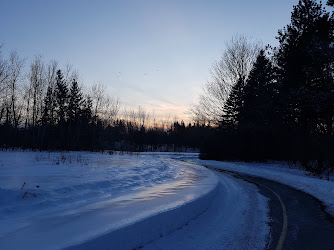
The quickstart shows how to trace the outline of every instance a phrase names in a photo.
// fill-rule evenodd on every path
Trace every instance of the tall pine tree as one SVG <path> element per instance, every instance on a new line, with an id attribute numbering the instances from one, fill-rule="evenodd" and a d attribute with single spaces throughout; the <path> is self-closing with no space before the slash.
<path id="1" fill-rule="evenodd" d="M 44 99 L 44 105 L 42 117 L 42 124 L 43 126 L 54 125 L 53 122 L 53 108 L 54 110 L 53 90 L 51 86 L 48 86 L 46 95 Z"/>
<path id="2" fill-rule="evenodd" d="M 264 50 L 261 50 L 253 66 L 242 97 L 243 101 L 243 104 L 239 115 L 240 125 L 247 129 L 269 129 L 268 126 L 274 126 L 274 121 L 278 115 L 275 108 L 275 92 L 276 88 L 275 83 L 275 79 L 273 66 L 270 60 L 266 56 Z"/>
<path id="3" fill-rule="evenodd" d="M 83 97 L 80 89 L 76 80 L 74 79 L 73 78 L 71 85 L 69 96 L 68 109 L 68 118 L 69 122 L 73 125 L 77 123 L 79 119 L 81 112 L 83 101 Z"/>
<path id="4" fill-rule="evenodd" d="M 334 32 L 333 18 L 323 7 L 321 3 L 317 3 L 313 0 L 300 0 L 298 4 L 294 8 L 291 17 L 291 24 L 287 25 L 284 29 L 279 31 L 278 38 L 280 44 L 276 53 L 276 57 L 278 69 L 278 80 L 280 84 L 282 115 L 287 126 L 290 127 L 297 127 L 304 134 L 333 134 L 333 96 L 334 92 L 333 83 L 333 63 L 334 59 L 333 48 L 333 30 Z"/>
<path id="5" fill-rule="evenodd" d="M 66 116 L 67 112 L 68 100 L 68 89 L 62 73 L 60 69 L 59 71 L 58 69 L 56 79 L 55 94 L 55 98 L 57 121 L 59 135 L 57 139 L 58 143 L 57 147 L 61 149 L 68 149 L 69 143 L 68 137 L 65 132 L 66 128 L 66 121 L 67 117 Z"/>
<path id="6" fill-rule="evenodd" d="M 57 115 L 58 125 L 62 126 L 65 124 L 66 118 L 67 109 L 68 101 L 68 89 L 66 83 L 63 78 L 63 75 L 60 69 L 57 71 L 56 86 L 55 90 L 56 104 L 56 111 Z"/>
<path id="7" fill-rule="evenodd" d="M 239 79 L 233 87 L 224 105 L 223 109 L 224 115 L 222 116 L 221 127 L 233 128 L 237 128 L 238 125 L 240 121 L 240 112 L 243 106 L 243 97 L 244 85 L 244 81 L 241 77 Z"/>

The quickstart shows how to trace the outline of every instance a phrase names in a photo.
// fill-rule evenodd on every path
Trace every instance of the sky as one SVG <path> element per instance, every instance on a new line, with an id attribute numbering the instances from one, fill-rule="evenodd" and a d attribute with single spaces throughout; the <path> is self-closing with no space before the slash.
<path id="1" fill-rule="evenodd" d="M 61 68 L 70 63 L 79 73 L 81 82 L 88 88 L 95 83 L 107 84 L 108 95 L 120 98 L 121 107 L 136 109 L 140 106 L 157 117 L 169 116 L 187 120 L 185 112 L 190 105 L 195 102 L 203 84 L 210 80 L 210 67 L 222 55 L 227 41 L 237 34 L 245 34 L 265 44 L 278 45 L 275 38 L 277 31 L 289 23 L 293 5 L 297 4 L 298 0 L 242 0 L 171 0 L 167 1 L 157 0 L 102 0 L 98 1 L 76 0 L 59 0 L 55 1 L 41 0 L 0 0 L 0 42 L 3 46 L 4 54 L 15 49 L 21 57 L 27 58 L 27 67 L 35 57 L 40 55 L 45 62 L 57 60 Z"/>

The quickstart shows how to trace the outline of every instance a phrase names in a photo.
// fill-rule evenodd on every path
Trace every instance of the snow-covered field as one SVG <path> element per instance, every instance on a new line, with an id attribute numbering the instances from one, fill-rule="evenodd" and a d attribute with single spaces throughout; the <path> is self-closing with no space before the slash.
<path id="1" fill-rule="evenodd" d="M 76 152 L 65 153 L 53 152 L 10 152 L 0 151 L 0 249 L 55 249 L 73 246 L 80 248 L 89 248 L 90 244 L 101 247 L 107 246 L 113 248 L 131 248 L 138 247 L 180 227 L 206 210 L 217 191 L 218 178 L 211 172 L 204 168 L 173 160 L 168 154 L 140 155 L 129 155 Z"/>

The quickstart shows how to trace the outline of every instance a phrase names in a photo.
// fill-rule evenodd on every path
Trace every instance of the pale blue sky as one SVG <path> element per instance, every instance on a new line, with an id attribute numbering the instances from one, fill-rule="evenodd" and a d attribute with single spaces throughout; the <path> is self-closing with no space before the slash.
<path id="1" fill-rule="evenodd" d="M 224 50 L 225 44 L 235 34 L 243 34 L 250 35 L 266 44 L 277 45 L 275 37 L 278 30 L 290 22 L 290 14 L 293 6 L 298 0 L 255 0 L 251 1 L 233 0 L 204 0 L 200 1 L 182 0 L 169 1 L 149 0 L 89 1 L 79 0 L 35 1 L 0 0 L 0 43 L 4 44 L 4 51 L 17 50 L 22 57 L 28 57 L 27 66 L 36 55 L 41 55 L 46 62 L 55 59 L 62 65 L 69 63 L 79 71 L 83 83 L 87 86 L 99 82 L 107 84 L 111 95 L 119 96 L 122 106 L 136 108 L 139 104 L 148 111 L 154 110 L 156 116 L 168 114 L 182 118 L 188 105 L 195 101 L 201 87 L 210 77 L 209 70 L 214 60 L 218 59 Z"/>

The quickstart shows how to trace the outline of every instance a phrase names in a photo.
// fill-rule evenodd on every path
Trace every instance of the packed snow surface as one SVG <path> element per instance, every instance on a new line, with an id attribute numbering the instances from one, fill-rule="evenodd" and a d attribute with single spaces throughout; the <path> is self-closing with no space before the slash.
<path id="1" fill-rule="evenodd" d="M 240 249 L 265 249 L 270 242 L 270 233 L 267 201 L 269 200 L 258 192 L 258 188 L 254 185 L 239 179 L 221 173 L 217 173 L 219 180 L 218 190 L 217 194 L 206 211 L 197 218 L 191 221 L 171 234 L 162 237 L 144 246 L 144 249 Z"/>
<path id="2" fill-rule="evenodd" d="M 326 207 L 326 211 L 334 217 L 334 179 L 332 175 L 329 180 L 321 179 L 315 176 L 313 176 L 304 170 L 297 168 L 297 164 L 293 166 L 283 162 L 263 163 L 228 162 L 223 162 L 207 160 L 201 160 L 193 158 L 189 158 L 188 160 L 199 165 L 207 166 L 254 176 L 260 177 L 278 182 L 290 186 L 313 196 L 322 202 Z"/>

